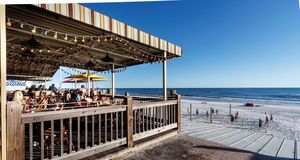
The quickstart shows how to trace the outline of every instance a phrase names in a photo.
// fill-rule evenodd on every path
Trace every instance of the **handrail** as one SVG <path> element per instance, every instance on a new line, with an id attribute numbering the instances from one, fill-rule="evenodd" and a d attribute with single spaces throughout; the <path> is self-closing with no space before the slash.
<path id="1" fill-rule="evenodd" d="M 22 114 L 22 122 L 25 123 L 29 123 L 45 121 L 60 119 L 66 118 L 70 118 L 82 116 L 86 116 L 99 114 L 110 113 L 115 112 L 126 111 L 126 109 L 127 105 L 119 105 L 115 106 L 110 106 L 102 107 L 88 108 L 69 110 L 65 110 L 54 112 L 41 112 L 25 114 Z"/>
<path id="2" fill-rule="evenodd" d="M 161 101 L 155 102 L 145 103 L 141 103 L 135 104 L 133 105 L 133 109 L 138 109 L 147 108 L 156 107 L 164 105 L 172 105 L 177 104 L 178 101 L 176 100 L 171 100 L 167 101 Z"/>

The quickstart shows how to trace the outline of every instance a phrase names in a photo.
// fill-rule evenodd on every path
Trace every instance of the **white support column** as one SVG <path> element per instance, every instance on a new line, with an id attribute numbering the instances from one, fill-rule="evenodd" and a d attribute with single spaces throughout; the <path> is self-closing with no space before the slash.
<path id="1" fill-rule="evenodd" d="M 112 74 L 111 72 L 112 78 L 111 76 L 112 80 L 112 89 L 111 87 L 112 91 L 112 96 L 114 99 L 115 93 L 115 70 L 114 72 L 115 68 L 115 64 L 112 64 Z"/>
<path id="2" fill-rule="evenodd" d="M 90 96 L 90 72 L 88 69 L 87 76 L 87 96 Z"/>
<path id="3" fill-rule="evenodd" d="M 164 58 L 163 63 L 163 98 L 165 102 L 167 99 L 167 52 L 165 51 L 163 55 Z"/>
<path id="4" fill-rule="evenodd" d="M 0 74 L 0 80 L 1 90 L 0 94 L 1 100 L 0 98 L 1 116 L 1 133 L 0 137 L 1 147 L 0 155 L 1 155 L 0 159 L 4 159 L 3 160 L 7 159 L 6 155 L 7 151 L 6 130 L 7 132 L 6 125 L 7 121 L 6 120 L 6 102 L 7 98 L 6 91 L 6 68 L 7 70 L 6 61 L 6 20 L 5 5 L 0 5 L 0 67 L 1 65 Z"/>
<path id="5" fill-rule="evenodd" d="M 61 67 L 59 67 L 59 80 L 60 82 L 59 87 L 61 90 L 62 86 L 62 78 L 61 80 L 62 76 L 61 73 L 62 75 L 61 71 Z"/>

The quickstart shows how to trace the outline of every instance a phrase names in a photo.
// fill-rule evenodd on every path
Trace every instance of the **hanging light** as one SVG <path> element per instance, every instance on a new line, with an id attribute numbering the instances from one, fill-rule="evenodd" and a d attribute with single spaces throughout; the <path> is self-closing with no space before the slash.
<path id="1" fill-rule="evenodd" d="M 24 24 L 22 22 L 20 25 L 20 28 L 24 28 Z"/>
<path id="2" fill-rule="evenodd" d="M 100 37 L 98 37 L 97 42 L 100 42 L 100 40 L 101 42 Z"/>
<path id="3" fill-rule="evenodd" d="M 42 51 L 40 48 L 39 52 L 41 53 Z"/>
<path id="4" fill-rule="evenodd" d="M 65 40 L 67 41 L 68 39 L 68 37 L 66 33 L 64 39 Z"/>
<path id="5" fill-rule="evenodd" d="M 36 27 L 35 25 L 31 31 L 33 32 L 31 33 L 36 33 Z"/>
<path id="6" fill-rule="evenodd" d="M 83 42 L 85 42 L 85 39 L 83 35 L 82 43 Z"/>
<path id="7" fill-rule="evenodd" d="M 50 53 L 50 50 L 47 50 L 48 53 Z"/>
<path id="8" fill-rule="evenodd" d="M 77 43 L 77 37 L 75 37 L 74 40 L 75 43 Z"/>
<path id="9" fill-rule="evenodd" d="M 24 51 L 25 49 L 22 45 L 21 47 L 21 51 Z"/>
<path id="10" fill-rule="evenodd" d="M 57 39 L 57 33 L 56 31 L 53 37 L 53 38 Z"/>
<path id="11" fill-rule="evenodd" d="M 107 38 L 105 37 L 104 41 L 107 42 Z"/>
<path id="12" fill-rule="evenodd" d="M 11 23 L 10 18 L 7 18 L 7 20 L 6 25 L 10 27 L 11 25 Z"/>
<path id="13" fill-rule="evenodd" d="M 44 34 L 46 37 L 48 33 L 47 29 L 44 33 Z"/>
<path id="14" fill-rule="evenodd" d="M 111 36 L 110 41 L 113 41 L 113 37 L 112 38 Z"/>

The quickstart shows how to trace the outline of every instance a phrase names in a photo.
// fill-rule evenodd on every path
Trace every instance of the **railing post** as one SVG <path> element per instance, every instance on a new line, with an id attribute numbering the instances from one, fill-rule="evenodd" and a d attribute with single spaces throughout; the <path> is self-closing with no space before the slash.
<path id="1" fill-rule="evenodd" d="M 24 158 L 24 152 L 23 154 L 24 146 L 24 126 L 22 125 L 21 110 L 21 104 L 20 104 L 16 102 L 8 102 L 7 105 L 7 140 L 7 159 L 18 160 L 23 160 Z"/>
<path id="2" fill-rule="evenodd" d="M 176 95 L 177 103 L 177 120 L 178 132 L 182 131 L 181 130 L 181 95 Z"/>
<path id="3" fill-rule="evenodd" d="M 133 104 L 132 97 L 127 97 L 127 146 L 129 147 L 133 147 Z"/>

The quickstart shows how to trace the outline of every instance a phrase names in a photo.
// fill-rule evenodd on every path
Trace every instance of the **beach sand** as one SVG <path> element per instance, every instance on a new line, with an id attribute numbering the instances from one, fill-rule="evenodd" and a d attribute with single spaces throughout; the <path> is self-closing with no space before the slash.
<path id="1" fill-rule="evenodd" d="M 223 125 L 234 128 L 249 130 L 257 132 L 261 132 L 275 136 L 280 137 L 299 140 L 300 138 L 300 106 L 296 106 L 287 104 L 266 104 L 260 103 L 259 106 L 254 108 L 250 107 L 245 107 L 242 103 L 234 102 L 199 101 L 195 100 L 190 100 L 182 99 L 182 117 L 185 119 L 189 119 L 188 108 L 190 108 L 190 104 L 192 104 L 192 121 L 209 122 L 209 118 L 207 118 L 206 113 L 211 107 L 215 110 L 218 110 L 218 115 L 213 115 L 213 123 L 223 124 Z M 231 103 L 231 111 L 233 115 L 237 112 L 239 113 L 239 118 L 232 123 L 230 122 L 229 111 L 229 106 Z M 273 116 L 273 122 L 266 124 L 265 121 L 266 116 L 270 116 L 271 113 Z M 258 120 L 260 117 L 263 121 L 263 127 L 259 130 L 258 124 Z M 196 108 L 199 112 L 199 115 L 196 115 Z"/>

